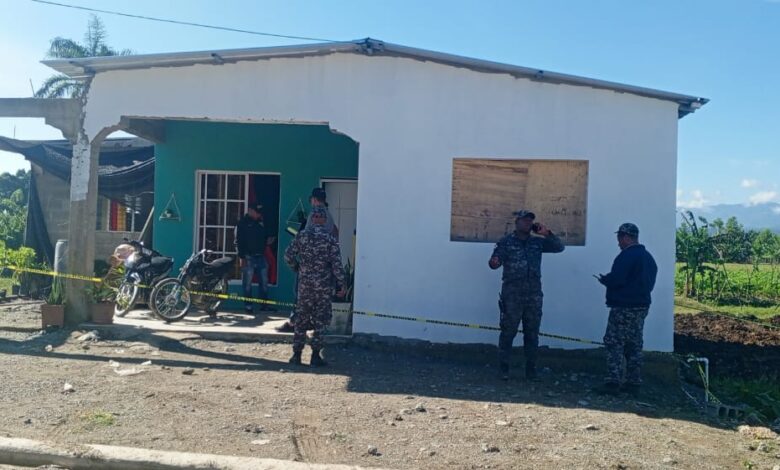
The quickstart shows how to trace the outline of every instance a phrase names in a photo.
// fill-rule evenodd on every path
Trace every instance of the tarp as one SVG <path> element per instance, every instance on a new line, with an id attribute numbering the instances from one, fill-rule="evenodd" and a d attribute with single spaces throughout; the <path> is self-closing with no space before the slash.
<path id="1" fill-rule="evenodd" d="M 154 190 L 154 146 L 150 142 L 137 138 L 125 138 L 121 139 L 106 139 L 101 147 L 98 172 L 98 194 L 123 203 L 125 195 L 137 195 L 143 192 L 150 192 Z M 34 141 L 26 141 L 0 136 L 0 150 L 22 154 L 28 161 L 43 168 L 46 172 L 69 182 L 72 154 L 72 146 L 68 140 Z"/>
<path id="2" fill-rule="evenodd" d="M 106 139 L 101 147 L 98 172 L 98 194 L 124 204 L 126 195 L 134 196 L 154 191 L 154 146 L 150 142 L 137 138 L 123 138 L 121 139 Z M 45 171 L 65 181 L 69 181 L 72 155 L 72 146 L 68 140 L 34 141 L 26 141 L 0 136 L 0 150 L 22 154 L 28 161 L 40 167 Z M 25 245 L 34 249 L 40 261 L 45 261 L 48 265 L 53 266 L 54 258 L 54 250 L 51 243 L 37 192 L 37 182 L 33 171 L 31 175 L 24 243 Z"/>

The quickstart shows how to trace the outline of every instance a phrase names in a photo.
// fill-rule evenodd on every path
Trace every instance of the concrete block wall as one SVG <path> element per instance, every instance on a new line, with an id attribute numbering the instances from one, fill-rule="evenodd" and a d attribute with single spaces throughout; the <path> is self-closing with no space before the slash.
<path id="1" fill-rule="evenodd" d="M 55 247 L 58 239 L 68 239 L 70 188 L 69 183 L 47 172 L 40 167 L 33 164 L 32 169 L 36 176 L 38 194 L 51 245 Z M 116 246 L 123 242 L 123 238 L 137 238 L 140 234 L 136 232 L 112 232 L 100 230 L 96 230 L 95 239 L 95 260 L 107 260 Z"/>

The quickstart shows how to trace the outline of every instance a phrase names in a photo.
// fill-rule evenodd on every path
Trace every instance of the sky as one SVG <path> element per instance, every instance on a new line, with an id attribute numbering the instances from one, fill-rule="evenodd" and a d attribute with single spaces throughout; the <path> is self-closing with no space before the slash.
<path id="1" fill-rule="evenodd" d="M 370 37 L 398 44 L 703 97 L 712 100 L 705 107 L 679 121 L 677 205 L 695 208 L 724 203 L 755 204 L 780 201 L 780 32 L 780 0 L 673 0 L 633 1 L 621 0 L 457 1 L 425 0 L 372 2 L 345 0 L 220 0 L 58 0 L 62 3 L 142 15 L 280 34 L 342 40 Z M 91 13 L 24 0 L 0 0 L 0 97 L 25 97 L 54 71 L 40 64 L 54 36 L 82 40 Z M 305 42 L 191 27 L 99 14 L 107 29 L 111 47 L 145 53 L 271 46 Z M 0 118 L 0 135 L 25 139 L 62 139 L 60 132 L 37 119 Z M 0 151 L 0 172 L 27 167 L 22 157 Z"/>

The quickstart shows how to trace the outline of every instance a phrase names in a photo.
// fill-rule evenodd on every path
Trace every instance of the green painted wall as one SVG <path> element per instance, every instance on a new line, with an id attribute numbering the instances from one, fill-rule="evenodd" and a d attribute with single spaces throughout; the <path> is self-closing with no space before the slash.
<path id="1" fill-rule="evenodd" d="M 330 132 L 328 126 L 271 124 L 250 124 L 168 121 L 166 125 L 166 142 L 156 146 L 155 191 L 154 248 L 176 260 L 175 273 L 195 248 L 194 231 L 196 199 L 196 171 L 201 170 L 215 170 L 280 173 L 281 183 L 279 250 L 279 271 L 278 286 L 270 289 L 271 298 L 284 301 L 292 301 L 294 275 L 283 262 L 283 253 L 292 237 L 284 232 L 287 218 L 301 198 L 308 211 L 308 197 L 312 188 L 319 185 L 321 178 L 356 178 L 358 170 L 358 145 L 348 137 Z M 173 192 L 181 213 L 181 221 L 159 220 L 160 215 Z M 235 286 L 232 291 L 238 292 L 240 286 Z"/>

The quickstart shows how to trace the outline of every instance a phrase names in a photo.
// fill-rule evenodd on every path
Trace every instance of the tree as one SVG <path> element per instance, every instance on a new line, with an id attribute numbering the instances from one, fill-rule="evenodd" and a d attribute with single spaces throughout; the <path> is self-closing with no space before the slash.
<path id="1" fill-rule="evenodd" d="M 132 50 L 126 49 L 118 51 L 106 45 L 107 34 L 101 20 L 96 16 L 91 14 L 83 44 L 71 39 L 56 37 L 51 40 L 49 50 L 47 54 L 47 58 L 79 58 L 124 55 L 132 54 Z M 57 74 L 48 78 L 34 94 L 35 98 L 47 98 L 80 97 L 84 88 L 84 81 L 76 80 L 62 74 Z"/>
<path id="2" fill-rule="evenodd" d="M 756 234 L 752 240 L 752 255 L 754 264 L 758 264 L 762 261 L 774 262 L 780 255 L 780 236 L 767 229 L 764 229 Z"/>
<path id="3" fill-rule="evenodd" d="M 697 276 L 712 268 L 706 266 L 705 262 L 710 262 L 717 257 L 713 239 L 706 219 L 698 216 L 698 223 L 692 212 L 687 211 L 681 214 L 684 223 L 677 231 L 676 241 L 677 259 L 685 263 L 681 270 L 685 272 L 685 294 L 688 298 L 697 296 Z"/>
<path id="4" fill-rule="evenodd" d="M 0 240 L 10 248 L 16 249 L 22 245 L 24 231 L 26 223 L 26 210 L 29 188 L 29 171 L 19 170 L 15 175 L 8 173 L 0 174 Z"/>
<path id="5" fill-rule="evenodd" d="M 746 263 L 750 262 L 751 248 L 749 237 L 742 224 L 739 223 L 736 217 L 732 216 L 727 220 L 721 236 L 718 241 L 718 245 L 722 250 L 724 261 L 732 263 Z"/>

